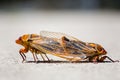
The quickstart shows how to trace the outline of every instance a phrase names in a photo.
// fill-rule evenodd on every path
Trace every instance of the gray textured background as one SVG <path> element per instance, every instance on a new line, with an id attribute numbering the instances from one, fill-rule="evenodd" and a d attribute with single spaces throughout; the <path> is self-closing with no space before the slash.
<path id="1" fill-rule="evenodd" d="M 16 44 L 15 45 L 15 40 L 20 36 L 27 33 L 35 33 L 39 34 L 40 30 L 45 30 L 58 32 L 62 32 L 76 37 L 83 41 L 89 42 L 93 42 L 101 44 L 106 49 L 108 53 L 107 55 L 111 57 L 116 60 L 120 58 L 120 52 L 119 54 L 120 48 L 120 36 L 119 38 L 120 30 L 120 13 L 118 12 L 104 11 L 105 12 L 99 11 L 90 11 L 92 12 L 86 11 L 23 11 L 17 12 L 1 12 L 0 15 L 0 67 L 0 80 L 23 80 L 21 79 L 29 80 L 33 80 L 37 79 L 42 80 L 83 80 L 81 79 L 88 80 L 120 80 L 120 63 L 102 63 L 98 64 L 88 63 L 77 63 L 79 64 L 71 63 L 41 63 L 37 64 L 33 63 L 26 63 L 22 64 L 21 62 L 22 60 L 18 53 L 18 50 L 22 47 Z M 32 60 L 32 56 L 29 52 L 27 55 L 28 56 L 27 60 Z M 59 58 L 49 55 L 50 58 L 55 60 L 59 60 Z"/>

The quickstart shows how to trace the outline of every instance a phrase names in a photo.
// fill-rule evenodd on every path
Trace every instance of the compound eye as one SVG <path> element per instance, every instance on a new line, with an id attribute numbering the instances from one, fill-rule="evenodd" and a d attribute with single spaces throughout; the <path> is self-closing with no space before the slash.
<path id="1" fill-rule="evenodd" d="M 19 39 L 20 40 L 22 40 L 20 36 Z"/>
<path id="2" fill-rule="evenodd" d="M 20 36 L 16 41 L 16 43 L 21 44 L 22 40 Z"/>

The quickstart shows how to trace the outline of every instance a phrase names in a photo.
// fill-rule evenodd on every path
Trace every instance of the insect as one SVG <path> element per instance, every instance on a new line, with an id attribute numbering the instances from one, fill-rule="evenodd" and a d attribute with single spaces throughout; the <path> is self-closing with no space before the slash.
<path id="1" fill-rule="evenodd" d="M 38 59 L 37 55 L 40 54 L 43 60 L 44 62 L 45 60 L 44 56 L 43 58 L 43 53 L 49 62 L 50 60 L 46 54 L 49 54 L 60 57 L 72 62 L 73 61 L 82 61 L 103 62 L 107 57 L 110 61 L 114 62 L 115 61 L 110 58 L 111 57 L 106 56 L 107 52 L 106 51 L 101 45 L 93 43 L 84 42 L 76 38 L 63 33 L 56 32 L 42 31 L 41 30 L 40 35 L 34 34 L 26 34 L 20 37 L 16 40 L 16 43 L 23 46 L 25 48 L 20 49 L 19 52 L 22 58 L 23 58 L 23 63 L 26 59 L 25 52 L 26 54 L 29 50 L 33 55 L 34 61 L 37 61 Z"/>

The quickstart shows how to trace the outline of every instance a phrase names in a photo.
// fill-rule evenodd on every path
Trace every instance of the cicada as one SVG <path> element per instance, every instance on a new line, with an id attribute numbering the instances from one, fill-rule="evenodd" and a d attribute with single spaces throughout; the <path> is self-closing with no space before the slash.
<path id="1" fill-rule="evenodd" d="M 34 34 L 26 34 L 20 37 L 16 40 L 16 43 L 23 46 L 23 48 L 19 50 L 19 52 L 21 56 L 23 59 L 24 62 L 26 59 L 25 52 L 26 54 L 29 50 L 33 55 L 34 61 L 38 61 L 38 59 L 37 55 L 40 54 L 43 59 L 44 62 L 45 60 L 45 56 L 49 62 L 50 60 L 46 54 L 50 54 L 58 57 L 63 58 L 67 60 L 72 62 L 73 61 L 77 62 L 78 61 L 82 61 L 103 62 L 107 57 L 110 61 L 114 62 L 110 57 L 106 56 L 107 52 L 106 51 L 101 45 L 94 43 L 84 42 L 72 36 L 70 36 L 66 34 L 57 32 L 42 31 L 41 30 L 40 35 Z M 43 54 L 45 55 L 43 58 Z"/>

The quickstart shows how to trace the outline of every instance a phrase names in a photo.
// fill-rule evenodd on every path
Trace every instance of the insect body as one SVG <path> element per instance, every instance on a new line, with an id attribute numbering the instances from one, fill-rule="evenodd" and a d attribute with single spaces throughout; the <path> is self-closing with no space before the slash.
<path id="1" fill-rule="evenodd" d="M 41 31 L 40 35 L 32 34 L 26 34 L 22 36 L 18 39 L 17 38 L 16 43 L 21 45 L 24 46 L 24 49 L 20 49 L 19 52 L 23 59 L 23 62 L 26 58 L 26 57 L 24 53 L 28 53 L 26 52 L 31 51 L 33 53 L 33 57 L 36 62 L 37 58 L 37 55 L 35 54 L 40 54 L 44 61 L 44 57 L 41 55 L 43 54 L 45 55 L 48 60 L 49 60 L 49 59 L 46 54 L 52 54 L 52 55 L 60 57 L 66 59 L 70 61 L 92 61 L 96 62 L 103 61 L 107 58 L 113 62 L 113 60 L 107 56 L 105 56 L 107 53 L 103 47 L 101 45 L 93 43 L 89 43 L 81 41 L 73 37 L 62 33 L 52 32 L 45 31 Z"/>

